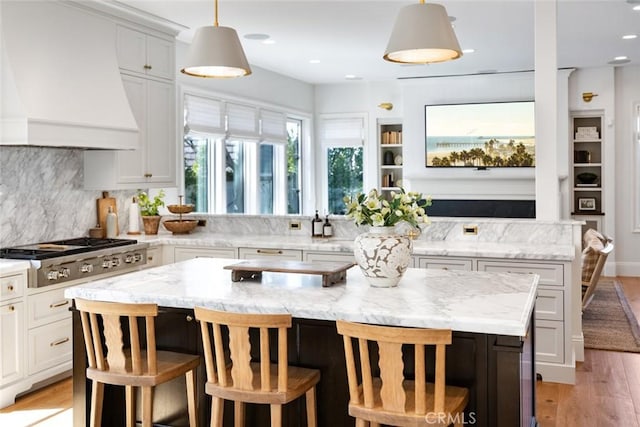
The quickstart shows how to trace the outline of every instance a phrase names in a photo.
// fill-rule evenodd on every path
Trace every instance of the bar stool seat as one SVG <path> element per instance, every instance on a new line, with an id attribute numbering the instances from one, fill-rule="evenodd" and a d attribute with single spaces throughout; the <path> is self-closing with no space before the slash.
<path id="1" fill-rule="evenodd" d="M 234 400 L 234 426 L 244 426 L 244 403 L 269 404 L 271 413 L 271 426 L 280 426 L 282 422 L 282 405 L 306 395 L 307 426 L 315 427 L 317 423 L 315 388 L 320 379 L 319 370 L 288 366 L 287 330 L 291 327 L 292 317 L 288 314 L 250 314 L 225 312 L 196 307 L 195 315 L 201 326 L 207 376 L 205 392 L 212 396 L 212 413 L 211 426 L 222 426 L 223 418 L 223 400 Z M 259 346 L 260 362 L 251 362 L 250 329 L 259 329 Z M 277 362 L 271 364 L 270 355 L 270 330 L 277 332 Z M 228 332 L 228 340 L 224 340 L 223 329 Z M 224 354 L 230 355 L 228 360 Z"/>
<path id="2" fill-rule="evenodd" d="M 200 364 L 200 356 L 156 349 L 155 326 L 154 320 L 158 312 L 158 307 L 154 304 L 128 304 L 75 299 L 74 304 L 80 313 L 89 366 L 86 371 L 87 378 L 92 380 L 91 413 L 90 426 L 97 427 L 101 426 L 104 384 L 125 386 L 126 414 L 126 426 L 135 426 L 135 387 L 142 387 L 142 425 L 151 427 L 153 420 L 153 387 L 184 375 L 187 383 L 187 397 L 190 427 L 197 427 L 195 370 Z M 124 348 L 121 318 L 128 318 L 130 348 Z M 144 321 L 146 336 L 146 350 L 141 344 L 138 320 Z M 106 357 L 103 351 L 104 346 L 107 350 Z M 102 331 L 99 325 L 102 320 Z"/>
<path id="3" fill-rule="evenodd" d="M 445 385 L 445 349 L 452 339 L 452 330 L 393 327 L 362 324 L 338 320 L 336 324 L 338 333 L 343 336 L 350 398 L 349 405 L 349 414 L 356 418 L 356 426 L 363 427 L 367 425 L 376 426 L 382 424 L 396 426 L 462 426 L 464 422 L 464 410 L 468 402 L 469 390 L 463 387 L 449 386 Z M 435 346 L 434 383 L 426 382 L 425 346 Z M 409 348 L 413 347 L 415 360 L 414 373 L 415 379 L 407 379 L 404 372 L 403 347 Z M 372 366 L 369 346 L 377 347 L 379 356 L 378 370 Z M 359 376 L 354 351 L 353 340 L 356 341 L 360 363 Z M 373 376 L 373 372 L 380 372 L 378 377 Z"/>

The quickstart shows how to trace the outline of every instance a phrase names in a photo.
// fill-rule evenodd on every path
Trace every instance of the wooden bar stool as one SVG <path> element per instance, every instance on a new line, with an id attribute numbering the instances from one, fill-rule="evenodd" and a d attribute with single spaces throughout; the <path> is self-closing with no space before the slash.
<path id="1" fill-rule="evenodd" d="M 379 326 L 354 323 L 338 320 L 337 325 L 338 334 L 343 335 L 350 397 L 349 414 L 356 418 L 356 426 L 363 427 L 370 423 L 372 427 L 381 424 L 397 426 L 462 426 L 464 419 L 463 411 L 468 401 L 468 388 L 445 386 L 445 357 L 446 345 L 451 344 L 452 336 L 451 330 L 443 330 Z M 415 351 L 415 380 L 405 380 L 402 345 L 412 345 Z M 425 377 L 425 345 L 435 345 L 435 383 L 427 383 Z M 379 358 L 379 377 L 373 377 L 369 351 L 369 343 L 377 343 Z M 360 371 L 361 383 L 358 383 L 358 375 L 352 342 L 353 338 L 357 339 L 360 362 Z"/>
<path id="2" fill-rule="evenodd" d="M 217 311 L 196 307 L 195 315 L 201 326 L 207 376 L 205 392 L 212 396 L 212 413 L 211 426 L 222 426 L 223 418 L 223 404 L 225 399 L 234 401 L 234 426 L 244 426 L 244 403 L 269 404 L 271 413 L 271 426 L 280 426 L 282 422 L 282 405 L 290 402 L 305 394 L 306 398 L 307 426 L 313 427 L 317 426 L 315 387 L 320 378 L 319 370 L 288 366 L 287 330 L 291 327 L 292 319 L 290 314 L 243 314 Z M 259 329 L 259 340 L 260 362 L 251 363 L 250 329 Z M 270 363 L 269 329 L 277 330 L 277 363 Z M 228 342 L 223 339 L 223 326 L 228 332 Z M 230 354 L 230 363 L 225 358 L 225 354 Z M 213 346 L 212 344 L 210 328 L 213 332 Z"/>
<path id="3" fill-rule="evenodd" d="M 154 386 L 184 375 L 186 376 L 189 419 L 191 427 L 197 427 L 195 371 L 200 363 L 200 356 L 167 351 L 156 350 L 155 327 L 155 318 L 159 312 L 156 304 L 127 304 L 75 299 L 75 305 L 80 313 L 89 366 L 86 371 L 86 377 L 92 380 L 91 412 L 91 426 L 99 427 L 101 423 L 104 384 L 126 386 L 126 426 L 135 426 L 135 387 L 141 387 L 143 404 L 142 417 L 143 426 L 152 426 Z M 123 349 L 123 333 L 120 320 L 121 316 L 128 318 L 130 343 L 130 348 Z M 138 318 L 144 319 L 146 332 L 146 349 L 141 346 L 138 325 Z M 102 318 L 103 330 L 101 334 L 98 315 Z M 102 351 L 105 345 L 107 350 L 106 358 Z"/>

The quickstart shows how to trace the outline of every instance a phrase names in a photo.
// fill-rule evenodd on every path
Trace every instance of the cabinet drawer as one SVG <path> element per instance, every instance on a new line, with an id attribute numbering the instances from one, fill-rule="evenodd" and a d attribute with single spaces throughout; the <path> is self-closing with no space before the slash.
<path id="1" fill-rule="evenodd" d="M 24 273 L 7 276 L 0 278 L 0 301 L 7 300 L 22 296 L 26 287 L 26 272 Z"/>
<path id="2" fill-rule="evenodd" d="M 302 261 L 302 251 L 298 250 L 284 249 L 258 248 L 239 248 L 239 259 L 245 259 L 268 258 L 283 260 L 289 260 Z"/>
<path id="3" fill-rule="evenodd" d="M 452 270 L 461 270 L 472 271 L 472 260 L 468 259 L 441 258 L 416 257 L 413 265 L 417 268 L 435 269 Z"/>
<path id="4" fill-rule="evenodd" d="M 304 260 L 307 261 L 312 262 L 316 261 L 321 262 L 355 262 L 354 254 L 350 253 L 328 252 L 304 252 Z"/>
<path id="5" fill-rule="evenodd" d="M 507 262 L 499 262 L 478 260 L 478 271 L 499 272 L 522 273 L 531 273 L 540 275 L 539 285 L 564 286 L 563 265 L 558 264 L 554 264 Z"/>
<path id="6" fill-rule="evenodd" d="M 31 295 L 28 296 L 28 328 L 38 327 L 56 321 L 72 317 L 69 309 L 71 305 L 71 301 L 63 297 L 65 288 L 61 288 L 54 290 Z"/>
<path id="7" fill-rule="evenodd" d="M 29 330 L 28 335 L 28 352 L 29 356 L 28 367 L 29 374 L 33 374 L 42 370 L 56 366 L 63 363 L 71 361 L 72 357 L 72 320 L 70 318 Z"/>
<path id="8" fill-rule="evenodd" d="M 194 248 L 176 247 L 174 250 L 174 262 L 178 262 L 201 257 L 218 258 L 223 258 L 236 259 L 236 249 L 232 248 Z"/>
<path id="9" fill-rule="evenodd" d="M 549 320 L 556 320 L 563 321 L 563 291 L 559 290 L 539 289 L 536 301 L 536 319 Z"/>
<path id="10" fill-rule="evenodd" d="M 536 348 L 536 360 L 541 362 L 564 363 L 564 340 L 563 327 L 564 323 L 559 321 L 537 320 L 536 323 L 536 340 L 535 344 Z"/>

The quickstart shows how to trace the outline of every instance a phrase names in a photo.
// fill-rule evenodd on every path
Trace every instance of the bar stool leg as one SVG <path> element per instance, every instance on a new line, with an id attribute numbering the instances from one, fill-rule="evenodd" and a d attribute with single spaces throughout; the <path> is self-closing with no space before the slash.
<path id="1" fill-rule="evenodd" d="M 271 418 L 271 427 L 280 427 L 282 424 L 282 406 L 278 404 L 271 404 L 270 406 Z"/>
<path id="2" fill-rule="evenodd" d="M 132 386 L 125 386 L 126 415 L 126 427 L 135 427 L 135 418 L 136 414 L 135 411 L 136 407 L 135 392 L 135 388 Z"/>
<path id="3" fill-rule="evenodd" d="M 222 398 L 212 397 L 211 418 L 210 427 L 222 427 L 223 423 L 223 416 L 224 402 Z"/>
<path id="4" fill-rule="evenodd" d="M 244 402 L 238 401 L 234 401 L 234 426 L 237 427 L 244 427 L 245 419 L 244 420 L 245 410 L 245 406 Z"/>
<path id="5" fill-rule="evenodd" d="M 103 404 L 104 384 L 94 380 L 92 382 L 91 405 L 91 427 L 101 427 L 102 410 Z"/>
<path id="6" fill-rule="evenodd" d="M 197 427 L 198 423 L 197 407 L 196 402 L 196 389 L 195 374 L 195 370 L 190 370 L 186 374 L 187 401 L 188 400 L 189 423 L 190 427 Z"/>
<path id="7" fill-rule="evenodd" d="M 143 427 L 152 427 L 153 409 L 153 387 L 145 386 L 142 389 L 142 398 L 143 404 L 142 419 L 142 423 Z"/>
<path id="8" fill-rule="evenodd" d="M 316 399 L 315 386 L 306 392 L 306 400 L 307 422 L 307 427 L 317 427 Z"/>

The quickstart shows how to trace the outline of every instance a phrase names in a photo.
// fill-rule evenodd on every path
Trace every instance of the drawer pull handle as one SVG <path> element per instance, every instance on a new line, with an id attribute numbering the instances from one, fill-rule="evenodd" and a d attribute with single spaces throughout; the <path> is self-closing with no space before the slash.
<path id="1" fill-rule="evenodd" d="M 153 68 L 151 67 L 153 66 L 146 64 L 142 67 L 146 70 L 149 70 Z"/>
<path id="2" fill-rule="evenodd" d="M 187 315 L 186 318 L 187 322 L 192 322 L 193 320 L 193 316 L 189 315 Z"/>
<path id="3" fill-rule="evenodd" d="M 153 256 L 147 256 L 147 260 L 150 262 L 153 261 Z"/>
<path id="4" fill-rule="evenodd" d="M 269 250 L 259 249 L 258 248 L 257 253 L 261 254 L 272 255 L 280 255 L 284 252 L 281 250 Z"/>
<path id="5" fill-rule="evenodd" d="M 50 344 L 51 347 L 60 345 L 65 343 L 69 341 L 70 341 L 69 337 L 66 337 L 57 341 L 55 341 L 51 343 Z"/>
<path id="6" fill-rule="evenodd" d="M 9 307 L 9 311 L 15 311 L 15 307 L 12 305 L 10 306 Z"/>
<path id="7" fill-rule="evenodd" d="M 449 268 L 447 267 L 443 267 L 442 270 L 449 270 Z"/>
<path id="8" fill-rule="evenodd" d="M 7 289 L 9 290 L 7 291 L 11 291 L 10 292 L 14 290 L 14 286 L 12 285 L 8 285 Z"/>
<path id="9" fill-rule="evenodd" d="M 56 308 L 64 306 L 69 304 L 69 300 L 64 300 L 54 303 L 50 304 L 50 308 Z"/>

